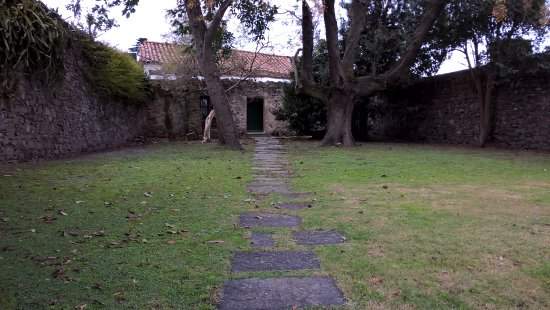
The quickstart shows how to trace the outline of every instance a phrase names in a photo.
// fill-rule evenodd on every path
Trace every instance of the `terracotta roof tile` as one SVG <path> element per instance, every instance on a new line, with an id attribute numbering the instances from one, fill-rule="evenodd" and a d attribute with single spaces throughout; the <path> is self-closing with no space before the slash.
<path id="1" fill-rule="evenodd" d="M 221 70 L 223 75 L 239 76 L 250 74 L 254 77 L 289 78 L 293 69 L 290 57 L 268 54 L 251 52 L 239 50 L 233 50 L 229 58 L 221 63 Z M 138 57 L 142 63 L 167 64 L 179 64 L 195 62 L 191 56 L 185 56 L 185 51 L 184 47 L 176 44 L 145 41 L 139 46 Z"/>

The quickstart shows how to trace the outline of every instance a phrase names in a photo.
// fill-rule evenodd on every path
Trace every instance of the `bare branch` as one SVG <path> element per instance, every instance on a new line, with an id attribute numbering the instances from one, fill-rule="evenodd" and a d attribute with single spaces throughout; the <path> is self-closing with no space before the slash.
<path id="1" fill-rule="evenodd" d="M 208 27 L 207 31 L 205 34 L 205 40 L 206 44 L 210 44 L 212 41 L 224 17 L 226 12 L 233 2 L 233 0 L 224 0 L 216 12 L 211 22 Z"/>
<path id="2" fill-rule="evenodd" d="M 329 65 L 329 71 L 330 77 L 333 82 L 333 86 L 337 88 L 344 88 L 345 80 L 342 68 L 342 64 L 340 56 L 340 52 L 338 44 L 338 26 L 336 18 L 335 9 L 334 5 L 336 0 L 323 0 L 324 6 L 324 18 L 328 51 Z"/>
<path id="3" fill-rule="evenodd" d="M 361 37 L 361 33 L 363 32 L 367 19 L 366 20 L 367 13 L 366 15 L 370 1 L 364 0 L 353 0 L 349 11 L 349 15 L 351 20 L 351 24 L 348 36 L 346 40 L 346 48 L 344 53 L 343 62 L 343 66 L 345 74 L 349 78 L 353 78 L 353 66 L 355 62 L 355 58 L 357 54 L 357 50 Z"/>
<path id="4" fill-rule="evenodd" d="M 303 45 L 301 78 L 305 81 L 313 82 L 313 59 L 314 37 L 313 18 L 311 10 L 306 0 L 302 0 L 302 19 L 303 17 L 302 27 Z"/>
<path id="5" fill-rule="evenodd" d="M 447 2 L 446 0 L 430 0 L 427 8 L 415 32 L 412 37 L 405 53 L 395 67 L 386 74 L 387 79 L 390 81 L 399 79 L 410 70 L 410 67 L 414 62 L 426 38 Z"/>

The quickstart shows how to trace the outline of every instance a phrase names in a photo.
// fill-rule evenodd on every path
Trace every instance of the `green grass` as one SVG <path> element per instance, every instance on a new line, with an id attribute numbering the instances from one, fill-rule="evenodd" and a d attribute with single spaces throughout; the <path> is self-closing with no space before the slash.
<path id="1" fill-rule="evenodd" d="M 314 192 L 315 201 L 312 209 L 289 211 L 272 209 L 271 203 L 283 200 L 275 196 L 262 201 L 247 202 L 246 184 L 251 180 L 251 152 L 232 152 L 213 145 L 183 144 L 164 144 L 33 165 L 27 164 L 0 167 L 0 262 L 2 269 L 0 280 L 0 309 L 70 309 L 86 303 L 88 309 L 214 309 L 224 280 L 249 277 L 329 275 L 335 278 L 349 300 L 349 309 L 499 309 L 522 308 L 541 309 L 550 307 L 550 159 L 547 154 L 408 145 L 370 144 L 351 149 L 317 148 L 309 143 L 290 142 L 289 146 L 295 191 Z M 349 240 L 343 245 L 310 248 L 320 255 L 322 267 L 319 271 L 230 274 L 229 262 L 233 251 L 250 249 L 247 239 L 250 231 L 234 228 L 238 214 L 248 209 L 300 215 L 304 220 L 303 229 L 335 229 L 345 234 Z M 294 244 L 289 229 L 260 229 L 274 232 L 278 249 L 311 249 Z M 224 240 L 221 244 L 207 243 L 214 240 Z"/>
<path id="2" fill-rule="evenodd" d="M 550 308 L 550 296 L 548 264 L 550 254 L 550 157 L 546 154 L 407 145 L 371 144 L 351 149 L 327 148 L 312 148 L 309 144 L 293 143 L 291 157 L 295 170 L 294 186 L 297 191 L 315 192 L 318 200 L 315 208 L 297 213 L 303 216 L 305 228 L 337 229 L 349 237 L 347 245 L 318 248 L 324 271 L 334 276 L 351 301 L 351 308 L 360 309 L 368 308 L 471 309 Z"/>
<path id="3" fill-rule="evenodd" d="M 228 276 L 229 259 L 233 250 L 248 245 L 241 231 L 234 229 L 235 216 L 247 206 L 242 201 L 247 198 L 244 185 L 250 180 L 249 154 L 228 151 L 214 146 L 176 144 L 129 150 L 37 165 L 28 164 L 11 167 L 0 176 L 0 217 L 4 219 L 0 224 L 0 263 L 3 267 L 0 285 L 0 308 L 5 309 L 17 304 L 22 309 L 53 307 L 71 309 L 78 305 L 87 304 L 89 308 L 144 308 L 211 309 L 219 287 Z M 57 218 L 49 224 L 42 220 L 45 215 Z M 208 244 L 213 240 L 223 240 L 224 244 Z"/>

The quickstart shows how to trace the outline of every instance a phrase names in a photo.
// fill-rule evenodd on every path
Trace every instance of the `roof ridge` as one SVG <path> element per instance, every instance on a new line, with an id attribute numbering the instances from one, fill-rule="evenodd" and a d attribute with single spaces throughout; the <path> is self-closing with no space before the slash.
<path id="1" fill-rule="evenodd" d="M 285 58 L 291 58 L 291 56 L 283 55 L 272 53 L 261 52 L 249 51 L 241 49 L 231 49 L 231 51 L 241 52 L 254 54 L 270 56 Z M 165 42 L 153 41 L 148 40 L 141 43 L 144 44 L 150 43 L 154 44 L 171 45 L 172 45 L 176 47 L 185 46 L 187 46 L 185 44 L 181 44 L 169 42 Z"/>

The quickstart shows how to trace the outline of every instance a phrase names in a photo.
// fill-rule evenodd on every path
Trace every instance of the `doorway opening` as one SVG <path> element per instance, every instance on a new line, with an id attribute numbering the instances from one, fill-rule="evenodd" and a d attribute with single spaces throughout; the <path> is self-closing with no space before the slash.
<path id="1" fill-rule="evenodd" d="M 259 133 L 264 132 L 264 99 L 260 97 L 253 98 L 247 98 L 247 131 L 253 133 Z"/>

